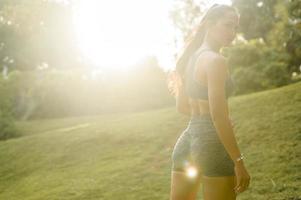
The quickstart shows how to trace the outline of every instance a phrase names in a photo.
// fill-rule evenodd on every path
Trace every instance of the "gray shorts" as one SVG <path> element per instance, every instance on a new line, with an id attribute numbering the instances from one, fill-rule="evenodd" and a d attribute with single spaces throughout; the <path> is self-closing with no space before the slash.
<path id="1" fill-rule="evenodd" d="M 178 139 L 174 147 L 172 154 L 172 171 L 186 171 L 187 167 L 193 165 L 203 173 L 203 175 L 208 176 L 214 177 L 221 176 L 235 176 L 234 167 L 234 163 L 227 152 L 220 140 L 217 134 L 216 130 L 209 113 L 208 115 L 194 116 L 190 119 L 188 126 L 182 133 Z"/>

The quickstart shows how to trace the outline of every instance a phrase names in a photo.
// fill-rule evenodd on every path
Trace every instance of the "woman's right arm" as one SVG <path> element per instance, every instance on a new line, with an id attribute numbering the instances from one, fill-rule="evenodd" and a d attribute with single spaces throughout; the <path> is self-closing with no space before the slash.
<path id="1" fill-rule="evenodd" d="M 228 107 L 225 92 L 225 82 L 227 75 L 227 67 L 225 63 L 224 58 L 218 57 L 212 60 L 209 65 L 207 69 L 208 91 L 208 97 L 211 117 L 212 117 L 214 124 L 218 132 L 218 134 L 221 140 L 233 161 L 235 161 L 241 154 L 235 139 L 228 112 Z"/>
<path id="2" fill-rule="evenodd" d="M 236 161 L 241 155 L 238 145 L 235 138 L 233 128 L 231 124 L 231 120 L 229 118 L 228 104 L 225 93 L 225 83 L 228 73 L 228 67 L 225 58 L 221 56 L 217 56 L 211 60 L 209 64 L 207 69 L 208 91 L 208 96 L 210 111 L 211 116 L 214 124 L 217 130 L 219 138 L 227 151 L 229 155 L 235 164 L 235 169 L 239 168 L 238 169 L 240 176 L 238 179 L 237 187 L 238 186 L 242 188 L 238 189 L 242 191 L 248 187 L 250 177 L 249 176 L 245 169 L 243 161 L 241 160 L 238 162 Z"/>

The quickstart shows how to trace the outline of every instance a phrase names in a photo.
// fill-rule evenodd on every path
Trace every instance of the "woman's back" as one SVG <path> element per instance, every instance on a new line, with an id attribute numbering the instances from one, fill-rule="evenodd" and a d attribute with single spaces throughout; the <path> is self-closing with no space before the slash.
<path id="1" fill-rule="evenodd" d="M 210 112 L 209 108 L 208 95 L 207 72 L 207 68 L 210 67 L 211 61 L 220 55 L 207 48 L 200 48 L 192 55 L 188 63 L 185 73 L 185 93 L 189 96 L 189 100 L 192 110 L 192 115 L 196 115 L 204 113 L 208 113 Z M 234 82 L 229 74 L 225 83 L 225 88 L 226 98 L 228 98 L 233 91 Z"/>

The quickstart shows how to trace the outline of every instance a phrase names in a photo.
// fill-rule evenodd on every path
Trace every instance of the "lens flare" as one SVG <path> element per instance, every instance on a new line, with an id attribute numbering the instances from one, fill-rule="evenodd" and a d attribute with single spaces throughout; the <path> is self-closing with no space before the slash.
<path id="1" fill-rule="evenodd" d="M 190 165 L 187 169 L 187 176 L 192 178 L 195 177 L 196 177 L 197 173 L 197 169 L 195 167 L 191 166 Z"/>

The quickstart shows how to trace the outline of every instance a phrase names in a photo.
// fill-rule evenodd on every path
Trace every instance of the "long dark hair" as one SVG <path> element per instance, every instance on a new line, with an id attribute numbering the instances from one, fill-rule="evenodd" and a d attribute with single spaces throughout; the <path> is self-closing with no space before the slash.
<path id="1" fill-rule="evenodd" d="M 191 55 L 200 47 L 203 42 L 206 32 L 206 25 L 208 21 L 215 22 L 224 16 L 226 12 L 231 11 L 238 13 L 237 9 L 232 6 L 221 4 L 215 4 L 209 8 L 202 16 L 198 26 L 193 30 L 185 41 L 185 44 L 181 54 L 180 53 L 176 60 L 176 65 L 175 70 L 169 72 L 167 82 L 169 91 L 173 96 L 177 96 L 179 88 L 185 83 L 184 74 L 188 62 Z"/>

